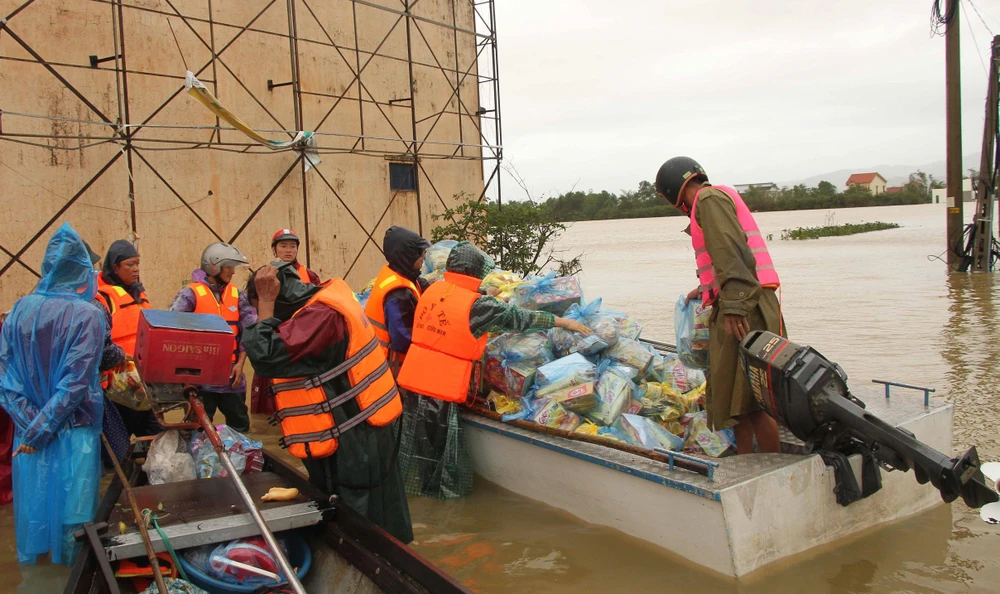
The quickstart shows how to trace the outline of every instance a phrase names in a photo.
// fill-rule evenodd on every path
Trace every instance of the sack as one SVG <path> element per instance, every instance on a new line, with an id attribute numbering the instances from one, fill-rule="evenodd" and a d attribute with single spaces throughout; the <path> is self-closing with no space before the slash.
<path id="1" fill-rule="evenodd" d="M 685 442 L 683 438 L 674 435 L 650 419 L 640 416 L 625 414 L 616 421 L 614 428 L 626 437 L 627 441 L 633 445 L 653 450 L 658 449 L 673 451 L 680 451 L 684 446 Z"/>
<path id="2" fill-rule="evenodd" d="M 553 361 L 554 357 L 549 339 L 544 333 L 509 333 L 495 337 L 488 343 L 485 355 L 484 378 L 487 384 L 513 398 L 520 398 L 530 390 L 535 381 L 535 371 L 538 366 Z"/>
<path id="3" fill-rule="evenodd" d="M 658 354 L 654 357 L 645 377 L 648 381 L 669 384 L 676 391 L 682 393 L 688 392 L 704 384 L 707 379 L 703 370 L 686 366 L 676 355 L 663 356 Z"/>
<path id="4" fill-rule="evenodd" d="M 245 474 L 261 471 L 263 464 L 262 443 L 248 438 L 226 426 L 222 425 L 216 428 L 219 435 L 234 467 L 239 474 Z M 204 432 L 199 432 L 192 439 L 190 446 L 190 452 L 195 464 L 197 478 L 227 477 L 226 471 L 215 449 Z"/>
<path id="5" fill-rule="evenodd" d="M 638 389 L 629 377 L 629 371 L 610 364 L 608 360 L 602 364 L 601 374 L 597 386 L 598 405 L 585 414 L 588 418 L 600 425 L 611 426 L 627 411 Z"/>
<path id="6" fill-rule="evenodd" d="M 584 355 L 592 355 L 618 343 L 620 332 L 620 321 L 613 316 L 600 310 L 602 300 L 598 298 L 585 306 L 574 304 L 570 306 L 562 317 L 580 322 L 595 332 L 591 335 L 587 336 L 559 328 L 555 328 L 548 332 L 556 353 L 562 356 L 578 352 Z"/>
<path id="7" fill-rule="evenodd" d="M 685 365 L 705 370 L 708 366 L 709 334 L 709 325 L 712 312 L 712 305 L 703 306 L 701 299 L 696 299 L 686 302 L 686 296 L 681 296 L 675 306 L 674 322 L 678 356 Z"/>
<path id="8" fill-rule="evenodd" d="M 110 383 L 106 392 L 109 399 L 116 403 L 137 411 L 145 411 L 151 408 L 150 400 L 133 361 L 128 361 L 126 371 L 112 374 Z"/>
<path id="9" fill-rule="evenodd" d="M 535 276 L 527 279 L 519 286 L 515 290 L 510 302 L 525 309 L 547 311 L 561 317 L 572 304 L 578 304 L 582 301 L 583 295 L 578 279 L 574 277 L 556 277 L 554 272 L 542 277 Z"/>
<path id="10" fill-rule="evenodd" d="M 142 468 L 146 472 L 150 485 L 156 485 L 196 479 L 194 460 L 188 451 L 186 440 L 180 434 L 178 430 L 169 430 L 156 436 L 151 445 Z"/>
<path id="11" fill-rule="evenodd" d="M 520 276 L 513 272 L 496 269 L 483 278 L 480 288 L 486 290 L 495 289 L 495 296 L 502 300 L 507 301 L 511 298 L 516 290 L 523 282 Z"/>
<path id="12" fill-rule="evenodd" d="M 624 338 L 620 338 L 617 344 L 605 351 L 604 356 L 615 361 L 633 368 L 637 371 L 637 377 L 641 377 L 646 375 L 654 357 L 654 353 L 637 341 L 632 339 Z"/>
<path id="13" fill-rule="evenodd" d="M 443 279 L 443 274 L 446 268 L 446 263 L 451 251 L 458 243 L 456 240 L 442 240 L 430 246 L 425 252 L 425 257 L 421 276 L 430 283 Z"/>

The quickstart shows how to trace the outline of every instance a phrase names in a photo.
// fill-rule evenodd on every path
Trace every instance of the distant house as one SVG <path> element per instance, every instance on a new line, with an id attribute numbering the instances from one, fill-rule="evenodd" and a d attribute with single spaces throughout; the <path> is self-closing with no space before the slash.
<path id="1" fill-rule="evenodd" d="M 885 189 L 885 193 L 889 194 L 899 192 L 903 190 L 905 186 L 891 186 L 893 187 L 888 187 Z"/>
<path id="2" fill-rule="evenodd" d="M 975 195 L 972 186 L 972 180 L 968 178 L 963 178 L 963 202 L 971 202 L 975 200 Z M 947 189 L 932 189 L 933 201 L 936 204 L 947 204 Z"/>
<path id="3" fill-rule="evenodd" d="M 766 191 L 765 192 L 770 195 L 780 190 L 776 183 L 770 182 L 764 183 L 736 184 L 734 187 L 742 196 L 753 189 Z"/>
<path id="4" fill-rule="evenodd" d="M 868 173 L 856 173 L 851 175 L 845 184 L 849 188 L 853 186 L 862 186 L 868 188 L 874 196 L 886 192 L 887 184 L 886 179 L 876 172 Z"/>

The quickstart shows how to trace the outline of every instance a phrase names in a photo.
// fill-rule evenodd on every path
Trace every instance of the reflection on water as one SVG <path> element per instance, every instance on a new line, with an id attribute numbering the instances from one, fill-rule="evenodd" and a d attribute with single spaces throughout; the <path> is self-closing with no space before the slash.
<path id="1" fill-rule="evenodd" d="M 1000 590 L 999 527 L 986 525 L 960 501 L 764 569 L 738 583 L 709 575 L 689 563 L 615 531 L 593 525 L 479 480 L 473 496 L 453 503 L 411 498 L 416 550 L 479 592 L 650 592 L 673 591 L 735 594 L 794 593 L 995 592 Z M 994 275 L 947 275 L 942 261 L 926 257 L 942 253 L 945 213 L 940 205 L 843 209 L 835 213 L 836 224 L 878 220 L 904 225 L 898 230 L 805 242 L 771 241 L 770 248 L 783 282 L 782 303 L 791 338 L 815 347 L 846 370 L 854 386 L 864 386 L 874 377 L 930 386 L 955 403 L 955 449 L 976 445 L 984 461 L 1000 459 L 998 436 L 1000 337 L 994 312 L 998 281 Z M 674 300 L 694 286 L 693 255 L 681 218 L 579 223 L 572 226 L 558 246 L 572 254 L 584 252 L 583 286 L 589 300 L 601 296 L 608 307 L 630 311 L 645 324 L 647 337 L 669 339 L 673 334 L 672 315 Z M 762 213 L 757 220 L 765 235 L 780 236 L 781 229 L 825 224 L 829 211 Z M 10 506 L 0 510 L 0 575 L 16 574 Z M 252 434 L 273 446 L 277 431 L 255 417 Z M 64 580 L 62 570 L 43 565 L 31 571 L 32 579 Z M 54 592 L 48 583 L 17 591 L 14 577 L 8 591 Z M 664 509 L 657 513 L 678 514 L 678 510 Z"/>

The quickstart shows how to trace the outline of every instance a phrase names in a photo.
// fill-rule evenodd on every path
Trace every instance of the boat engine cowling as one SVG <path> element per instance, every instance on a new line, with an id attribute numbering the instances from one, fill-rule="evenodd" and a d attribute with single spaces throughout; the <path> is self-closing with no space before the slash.
<path id="1" fill-rule="evenodd" d="M 912 433 L 889 424 L 865 410 L 864 403 L 851 394 L 847 385 L 847 376 L 841 368 L 810 347 L 798 345 L 771 332 L 752 331 L 742 340 L 740 353 L 754 397 L 764 410 L 789 429 L 798 439 L 827 452 L 862 453 L 871 457 L 885 470 L 912 470 L 920 484 L 929 482 L 939 490 L 944 501 L 951 502 L 959 496 L 973 509 L 998 500 L 998 494 L 985 484 L 975 446 L 957 458 L 950 458 L 916 439 Z"/>

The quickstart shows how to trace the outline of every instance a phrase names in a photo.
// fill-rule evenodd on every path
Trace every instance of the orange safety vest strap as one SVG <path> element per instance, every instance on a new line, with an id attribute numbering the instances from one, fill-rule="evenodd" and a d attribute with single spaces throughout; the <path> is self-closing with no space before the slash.
<path id="1" fill-rule="evenodd" d="M 394 385 L 391 390 L 381 397 L 371 406 L 363 410 L 340 425 L 324 431 L 305 434 L 298 434 L 283 437 L 278 440 L 280 447 L 287 448 L 292 444 L 319 442 L 330 440 L 338 440 L 340 435 L 371 417 L 398 395 L 398 390 Z"/>
<path id="2" fill-rule="evenodd" d="M 372 340 L 354 355 L 350 357 L 335 367 L 322 374 L 300 380 L 285 382 L 272 386 L 272 391 L 276 393 L 284 391 L 304 389 L 316 388 L 342 374 L 363 358 L 375 350 L 378 344 L 376 340 Z"/>

